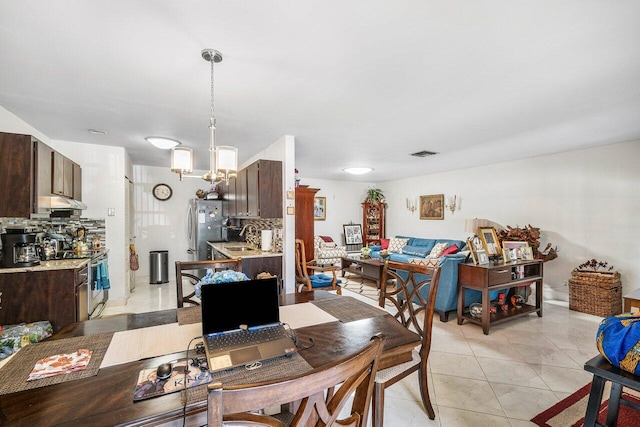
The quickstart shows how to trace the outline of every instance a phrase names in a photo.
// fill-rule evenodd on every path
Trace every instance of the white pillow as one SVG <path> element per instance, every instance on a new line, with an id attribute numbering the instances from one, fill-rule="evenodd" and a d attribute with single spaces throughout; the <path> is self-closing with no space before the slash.
<path id="1" fill-rule="evenodd" d="M 408 238 L 391 238 L 389 243 L 388 250 L 389 252 L 402 253 L 402 248 L 407 245 L 407 244 L 409 240 Z"/>
<path id="2" fill-rule="evenodd" d="M 439 243 L 434 246 L 429 254 L 426 258 L 429 259 L 439 258 L 448 245 L 447 243 Z"/>

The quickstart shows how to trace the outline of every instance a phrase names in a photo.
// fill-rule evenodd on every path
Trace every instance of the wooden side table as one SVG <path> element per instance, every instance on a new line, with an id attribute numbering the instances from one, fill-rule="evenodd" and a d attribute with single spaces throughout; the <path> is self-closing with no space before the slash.
<path id="1" fill-rule="evenodd" d="M 484 334 L 488 335 L 490 326 L 535 312 L 542 318 L 543 260 L 533 260 L 531 261 L 517 261 L 505 263 L 490 263 L 485 265 L 459 264 L 457 321 L 460 326 L 465 320 L 481 325 Z M 508 289 L 525 285 L 530 283 L 535 283 L 535 305 L 524 304 L 521 308 L 510 306 L 507 311 L 499 310 L 495 313 L 490 313 L 490 292 L 503 289 Z M 471 316 L 465 308 L 464 292 L 466 288 L 477 290 L 482 293 L 482 319 Z"/>

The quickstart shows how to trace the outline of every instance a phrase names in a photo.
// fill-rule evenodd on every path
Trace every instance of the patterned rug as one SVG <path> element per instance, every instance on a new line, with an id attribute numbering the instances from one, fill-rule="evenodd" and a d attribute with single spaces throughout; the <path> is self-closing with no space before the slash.
<path id="1" fill-rule="evenodd" d="M 343 283 L 341 285 L 342 288 L 354 293 L 361 295 L 378 303 L 379 291 L 375 281 L 363 278 L 359 276 L 347 273 L 342 279 Z M 387 308 L 392 306 L 390 302 L 386 302 Z"/>
<path id="2" fill-rule="evenodd" d="M 589 383 L 571 395 L 531 419 L 531 422 L 542 427 L 578 427 L 583 426 L 591 385 Z M 617 427 L 632 427 L 640 425 L 640 412 L 620 403 Z M 607 382 L 603 395 L 603 399 L 598 416 L 598 422 L 605 425 L 609 393 L 611 384 Z M 623 392 L 623 397 L 636 403 L 640 403 L 640 394 L 624 387 Z"/>

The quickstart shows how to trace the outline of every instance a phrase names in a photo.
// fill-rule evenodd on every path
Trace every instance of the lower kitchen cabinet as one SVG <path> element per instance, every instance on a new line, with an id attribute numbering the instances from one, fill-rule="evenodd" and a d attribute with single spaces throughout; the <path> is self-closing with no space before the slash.
<path id="1" fill-rule="evenodd" d="M 242 271 L 251 279 L 255 279 L 257 275 L 263 272 L 269 273 L 277 277 L 280 293 L 282 293 L 282 256 L 269 256 L 267 257 L 254 257 L 242 258 Z"/>
<path id="2" fill-rule="evenodd" d="M 55 333 L 64 326 L 70 323 L 88 319 L 88 264 L 75 269 L 44 270 L 6 273 L 0 273 L 0 325 L 35 322 L 40 321 L 50 321 Z"/>

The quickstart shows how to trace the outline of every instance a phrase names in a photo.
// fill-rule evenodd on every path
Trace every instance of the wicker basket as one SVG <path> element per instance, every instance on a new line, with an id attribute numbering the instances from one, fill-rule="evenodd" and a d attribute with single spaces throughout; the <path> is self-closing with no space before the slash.
<path id="1" fill-rule="evenodd" d="M 603 317 L 619 314 L 622 312 L 622 286 L 619 272 L 602 272 L 573 270 L 569 282 L 569 309 Z"/>

